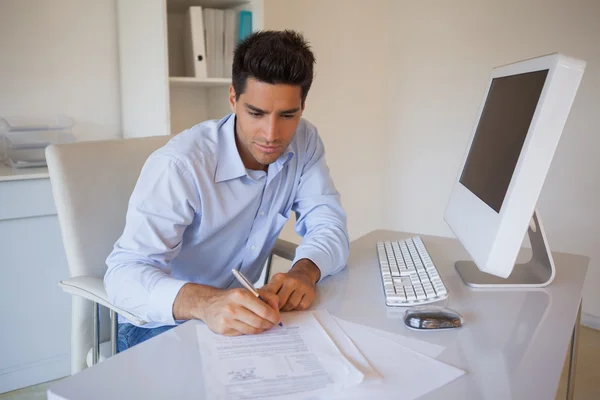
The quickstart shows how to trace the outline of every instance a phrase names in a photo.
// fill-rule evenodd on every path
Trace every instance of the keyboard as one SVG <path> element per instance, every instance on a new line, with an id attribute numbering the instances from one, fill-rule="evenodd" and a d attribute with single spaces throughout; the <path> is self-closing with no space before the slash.
<path id="1" fill-rule="evenodd" d="M 386 305 L 392 307 L 403 307 L 426 304 L 446 299 L 448 295 L 448 291 L 439 275 L 438 271 L 422 241 L 420 235 L 405 240 L 395 241 L 377 242 L 377 249 Z"/>

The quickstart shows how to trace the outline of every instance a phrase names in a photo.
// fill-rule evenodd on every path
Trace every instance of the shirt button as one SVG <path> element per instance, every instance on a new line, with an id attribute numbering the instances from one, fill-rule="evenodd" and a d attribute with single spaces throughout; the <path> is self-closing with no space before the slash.
<path id="1" fill-rule="evenodd" d="M 253 244 L 251 247 L 251 250 L 255 250 L 256 248 L 255 244 L 254 246 Z"/>
<path id="2" fill-rule="evenodd" d="M 258 214 L 261 216 L 264 216 L 265 213 L 262 211 Z"/>

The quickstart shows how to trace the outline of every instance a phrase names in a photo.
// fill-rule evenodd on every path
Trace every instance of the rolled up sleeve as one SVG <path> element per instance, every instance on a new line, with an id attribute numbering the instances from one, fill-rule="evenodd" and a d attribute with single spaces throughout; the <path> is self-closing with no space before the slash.
<path id="1" fill-rule="evenodd" d="M 169 264 L 179 253 L 185 228 L 192 222 L 199 207 L 199 195 L 191 176 L 180 161 L 167 156 L 154 154 L 146 161 L 129 202 L 124 230 L 106 261 L 108 267 L 104 279 L 104 283 L 110 302 L 148 322 L 164 324 L 175 324 L 172 310 L 174 301 L 182 286 L 188 282 L 171 277 Z"/>

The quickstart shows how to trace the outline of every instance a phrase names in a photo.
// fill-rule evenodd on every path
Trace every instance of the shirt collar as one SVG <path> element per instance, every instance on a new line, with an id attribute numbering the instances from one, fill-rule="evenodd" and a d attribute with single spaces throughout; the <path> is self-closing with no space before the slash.
<path id="1" fill-rule="evenodd" d="M 223 123 L 219 126 L 218 151 L 218 156 L 215 174 L 215 181 L 216 183 L 241 177 L 246 175 L 246 170 L 239 154 L 235 140 L 235 114 L 231 114 L 225 118 Z"/>
<path id="2" fill-rule="evenodd" d="M 292 144 L 294 141 L 293 139 L 286 149 L 275 162 L 269 165 L 268 172 L 267 185 L 271 182 L 292 159 L 294 157 L 295 153 L 292 148 Z"/>
<path id="3" fill-rule="evenodd" d="M 287 147 L 286 149 L 280 156 L 272 165 L 277 165 L 279 170 L 285 166 L 286 164 L 290 162 L 293 157 L 294 157 L 295 153 L 292 146 L 291 142 Z"/>
<path id="4" fill-rule="evenodd" d="M 217 183 L 241 177 L 247 175 L 245 167 L 241 159 L 235 140 L 235 122 L 236 118 L 234 112 L 227 117 L 224 118 L 219 128 L 218 158 L 215 175 L 215 183 Z M 270 165 L 268 171 L 270 176 L 274 176 L 280 172 L 287 163 L 289 163 L 295 154 L 292 144 L 294 141 L 293 139 L 286 149 L 274 163 Z"/>

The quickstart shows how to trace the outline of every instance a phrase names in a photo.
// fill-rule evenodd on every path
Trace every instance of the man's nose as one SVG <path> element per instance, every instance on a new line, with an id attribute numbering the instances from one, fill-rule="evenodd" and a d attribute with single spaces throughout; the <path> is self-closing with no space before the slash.
<path id="1" fill-rule="evenodd" d="M 267 120 L 266 124 L 264 131 L 265 132 L 264 137 L 265 140 L 270 143 L 275 141 L 277 140 L 278 132 L 278 120 L 276 116 L 270 116 Z"/>

